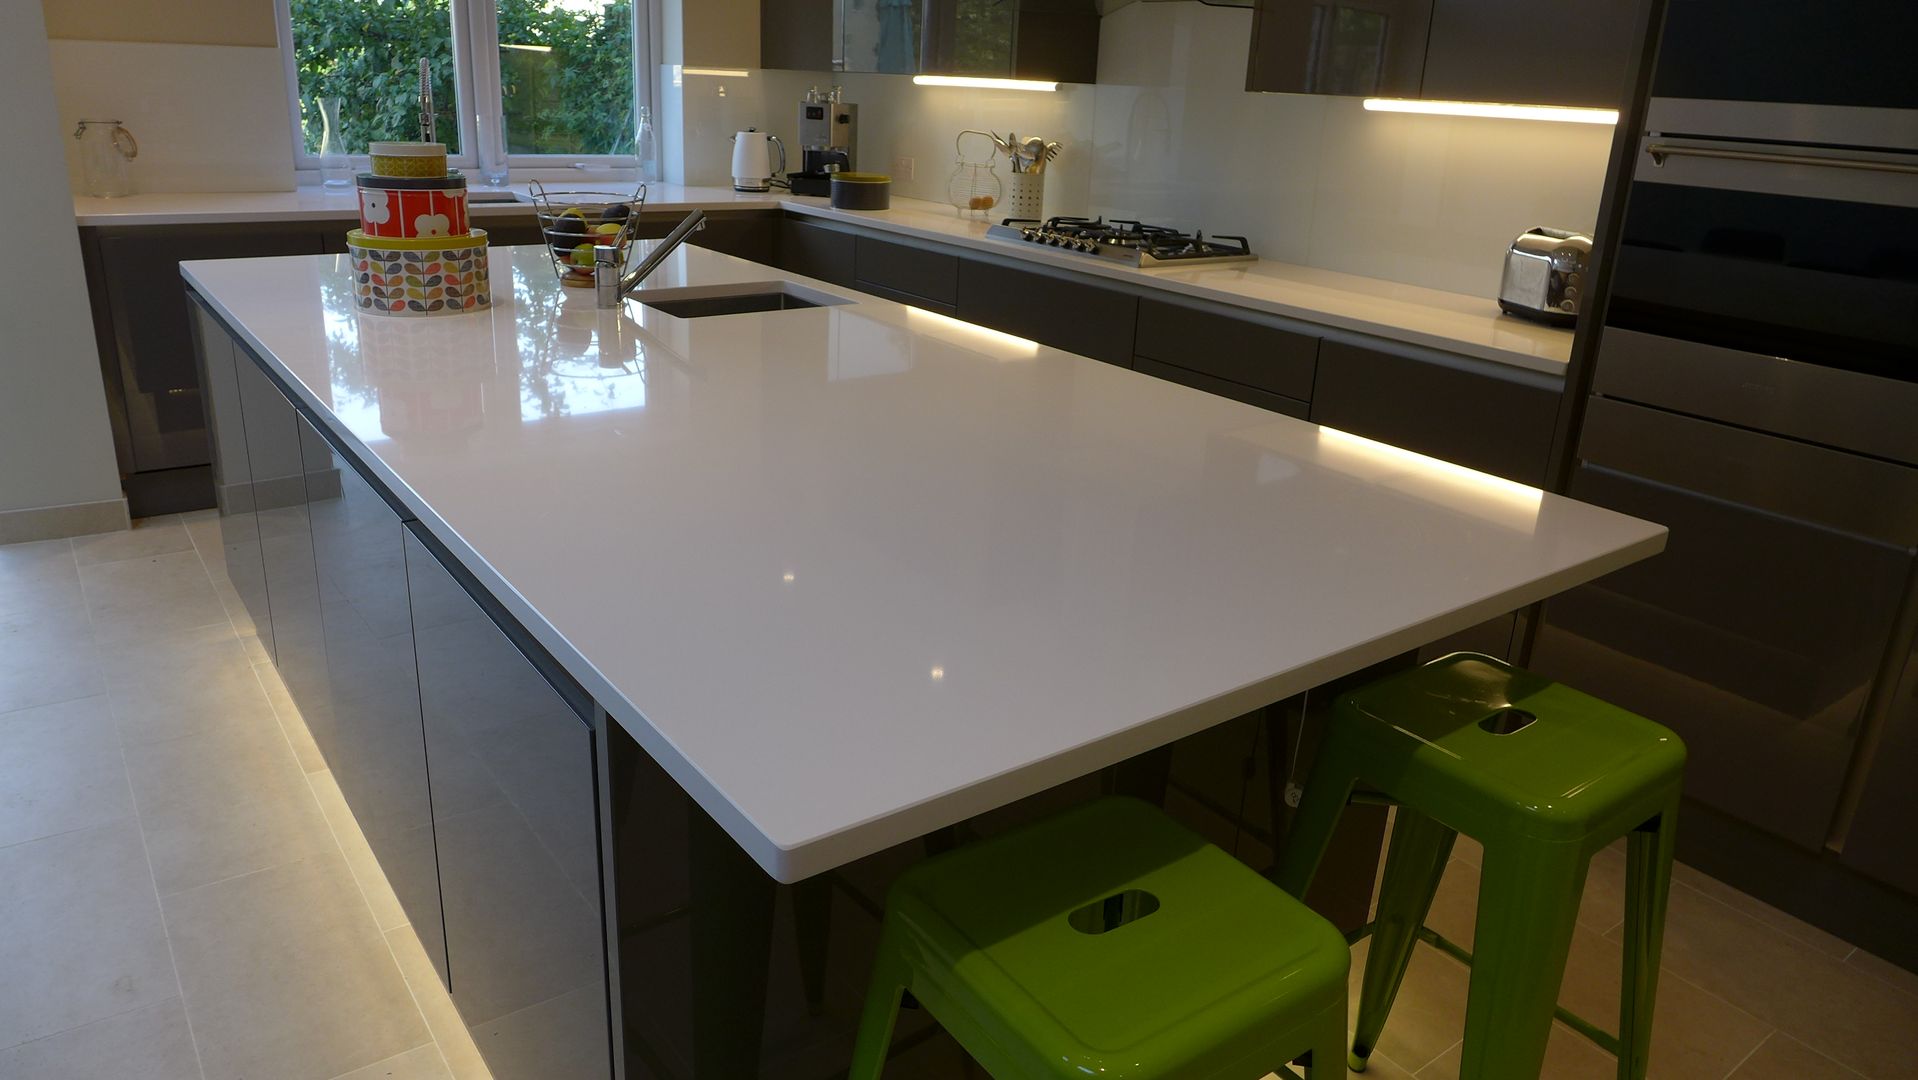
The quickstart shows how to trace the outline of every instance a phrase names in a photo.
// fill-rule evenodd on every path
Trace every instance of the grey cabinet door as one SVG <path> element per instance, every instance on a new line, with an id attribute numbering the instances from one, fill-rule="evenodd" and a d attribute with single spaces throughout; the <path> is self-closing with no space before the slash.
<path id="1" fill-rule="evenodd" d="M 103 281 L 111 311 L 114 338 L 112 348 L 128 426 L 135 472 L 205 465 L 211 459 L 191 338 L 185 286 L 177 264 L 187 260 L 321 253 L 318 229 L 305 226 L 188 227 L 160 227 L 101 232 L 98 245 Z"/>
<path id="2" fill-rule="evenodd" d="M 833 45 L 834 5 L 839 0 L 760 0 L 760 66 L 764 68 L 820 72 L 833 70 L 835 57 Z"/>
<path id="3" fill-rule="evenodd" d="M 322 751 L 331 760 L 335 753 L 323 627 L 308 508 L 304 459 L 318 455 L 320 448 L 303 447 L 305 425 L 280 390 L 251 358 L 241 355 L 235 367 L 251 470 L 263 570 L 277 669 Z"/>
<path id="4" fill-rule="evenodd" d="M 1437 0 L 1432 15 L 1420 96 L 1429 99 L 1605 107 L 1616 108 L 1621 104 L 1637 19 L 1637 0 Z"/>
<path id="5" fill-rule="evenodd" d="M 402 517 L 302 415 L 309 513 L 325 646 L 333 727 L 327 762 L 346 800 L 421 943 L 444 983 L 447 973 L 425 751 L 407 583 Z"/>
<path id="6" fill-rule="evenodd" d="M 1548 601 L 1531 663 L 1534 669 L 1671 727 L 1689 744 L 1686 791 L 1697 799 L 1815 852 L 1824 844 L 1854 745 L 1855 727 L 1878 666 L 1912 558 L 1905 548 L 1588 464 L 1579 467 L 1568 492 L 1572 497 L 1666 525 L 1671 533 L 1664 553 Z"/>
<path id="7" fill-rule="evenodd" d="M 1308 419 L 1310 405 L 1306 402 L 1159 361 L 1142 355 L 1134 358 L 1133 369 L 1169 381 L 1301 419 Z"/>
<path id="8" fill-rule="evenodd" d="M 416 523 L 407 525 L 405 561 L 414 625 L 451 994 L 492 1074 L 500 1080 L 587 1080 L 611 1075 L 611 1048 L 602 939 L 594 749 L 591 729 L 420 537 Z"/>
<path id="9" fill-rule="evenodd" d="M 860 235 L 856 240 L 854 251 L 855 282 L 859 287 L 876 286 L 885 292 L 922 298 L 938 304 L 953 305 L 956 298 L 959 260 L 954 254 Z"/>
<path id="10" fill-rule="evenodd" d="M 1148 299 L 1140 300 L 1135 354 L 1211 377 L 1303 402 L 1311 399 L 1320 339 L 1259 322 L 1249 315 L 1230 315 L 1185 303 Z"/>
<path id="11" fill-rule="evenodd" d="M 270 658 L 274 653 L 251 463 L 245 435 L 237 365 L 253 362 L 233 340 L 223 325 L 196 297 L 191 303 L 193 334 L 200 360 L 199 373 L 204 390 L 211 433 L 212 467 L 223 570 L 242 603 L 242 610 L 228 612 L 241 636 L 254 635 Z"/>
<path id="12" fill-rule="evenodd" d="M 1908 893 L 1918 896 L 1918 783 L 1913 783 L 1918 774 L 1918 647 L 1906 658 L 1903 676 L 1894 693 L 1890 719 L 1875 754 L 1857 810 L 1843 846 L 1842 861 Z"/>
<path id="13" fill-rule="evenodd" d="M 960 259 L 958 269 L 956 310 L 961 319 L 1120 366 L 1130 367 L 1139 299 L 1130 293 L 1070 279 L 971 259 Z"/>
<path id="14" fill-rule="evenodd" d="M 811 223 L 788 215 L 780 221 L 776 264 L 782 269 L 816 278 L 837 285 L 851 287 L 854 283 L 854 260 L 855 236 L 851 233 Z"/>
<path id="15" fill-rule="evenodd" d="M 1256 0 L 1246 89 L 1271 92 L 1400 97 L 1418 97 L 1433 0 L 1351 0 L 1342 3 L 1319 0 Z"/>
<path id="16" fill-rule="evenodd" d="M 1312 399 L 1312 421 L 1531 485 L 1543 483 L 1561 391 L 1552 377 L 1518 369 L 1503 370 L 1421 356 L 1413 350 L 1389 352 L 1328 340 L 1321 344 Z"/>

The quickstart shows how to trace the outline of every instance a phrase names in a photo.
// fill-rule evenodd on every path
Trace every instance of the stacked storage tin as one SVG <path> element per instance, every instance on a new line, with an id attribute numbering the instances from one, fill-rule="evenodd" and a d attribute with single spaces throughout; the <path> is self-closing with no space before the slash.
<path id="1" fill-rule="evenodd" d="M 465 176 L 447 168 L 444 144 L 416 142 L 374 142 L 369 145 L 372 170 L 357 175 L 361 227 L 348 233 L 358 307 L 362 312 L 398 316 L 430 316 L 482 310 L 490 306 L 486 233 L 469 227 Z"/>

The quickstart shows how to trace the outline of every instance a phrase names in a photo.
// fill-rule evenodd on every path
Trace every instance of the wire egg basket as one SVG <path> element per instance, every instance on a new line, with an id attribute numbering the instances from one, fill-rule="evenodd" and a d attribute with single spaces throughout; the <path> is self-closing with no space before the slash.
<path id="1" fill-rule="evenodd" d="M 993 151 L 997 145 L 989 133 L 967 129 L 955 137 L 956 164 L 948 184 L 948 199 L 957 210 L 984 215 L 998 205 L 1004 196 L 1004 186 L 994 167 Z M 977 136 L 985 142 L 983 159 L 969 158 L 963 142 L 967 135 Z"/>
<path id="2" fill-rule="evenodd" d="M 586 288 L 595 285 L 594 246 L 613 245 L 619 250 L 622 271 L 634 248 L 648 186 L 641 181 L 630 193 L 586 190 L 548 190 L 538 181 L 532 181 L 528 186 L 549 259 L 562 285 Z"/>

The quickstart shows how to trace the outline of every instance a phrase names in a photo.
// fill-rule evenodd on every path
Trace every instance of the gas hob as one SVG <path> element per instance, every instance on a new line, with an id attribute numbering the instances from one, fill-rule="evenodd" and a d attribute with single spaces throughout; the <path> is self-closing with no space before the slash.
<path id="1" fill-rule="evenodd" d="M 1044 221 L 1009 218 L 987 230 L 987 236 L 1010 241 L 1044 245 L 1141 268 L 1255 261 L 1245 237 L 1225 235 L 1208 237 L 1202 232 L 1195 233 L 1123 219 L 1052 217 Z"/>

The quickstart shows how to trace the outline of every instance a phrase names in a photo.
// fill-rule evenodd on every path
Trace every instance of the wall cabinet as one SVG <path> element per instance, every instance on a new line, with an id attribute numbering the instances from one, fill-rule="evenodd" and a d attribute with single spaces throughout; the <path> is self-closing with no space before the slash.
<path id="1" fill-rule="evenodd" d="M 1621 105 L 1637 27 L 1638 0 L 1586 3 L 1575 0 L 1362 0 L 1328 3 L 1321 0 L 1256 0 L 1246 89 L 1257 91 L 1608 107 Z"/>
<path id="2" fill-rule="evenodd" d="M 494 1076 L 504 1080 L 610 1077 L 611 1050 L 604 968 L 593 733 L 589 724 L 482 608 L 414 523 L 406 527 L 405 566 L 414 612 L 420 701 L 432 778 L 431 802 L 453 999 Z"/>
<path id="3" fill-rule="evenodd" d="M 1327 339 L 1321 346 L 1312 401 L 1312 421 L 1534 486 L 1543 483 L 1562 388 L 1558 380 L 1540 373 L 1382 344 L 1374 349 Z"/>

